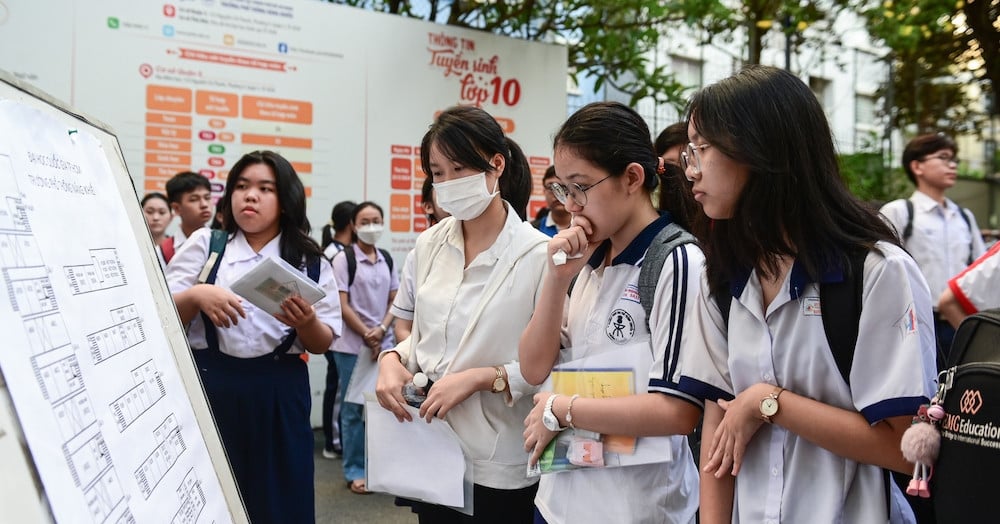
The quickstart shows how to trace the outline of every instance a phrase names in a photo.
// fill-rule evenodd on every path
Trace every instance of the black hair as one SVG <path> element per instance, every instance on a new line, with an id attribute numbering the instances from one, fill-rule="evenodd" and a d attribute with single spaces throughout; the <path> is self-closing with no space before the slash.
<path id="1" fill-rule="evenodd" d="M 662 156 L 671 148 L 678 145 L 685 145 L 689 142 L 687 134 L 687 122 L 682 121 L 670 125 L 663 129 L 654 142 L 654 149 L 658 157 Z"/>
<path id="2" fill-rule="evenodd" d="M 165 186 L 168 202 L 173 203 L 180 203 L 184 195 L 194 190 L 202 188 L 211 192 L 211 184 L 206 177 L 194 172 L 188 171 L 178 173 L 172 177 L 166 182 Z"/>
<path id="3" fill-rule="evenodd" d="M 731 218 L 715 221 L 702 233 L 702 246 L 706 254 L 708 279 L 713 295 L 723 298 L 729 291 L 725 284 L 750 267 L 766 278 L 778 276 L 781 256 L 795 257 L 814 281 L 818 281 L 826 269 L 834 267 L 847 268 L 850 253 L 874 248 L 875 241 L 884 241 L 899 245 L 894 232 L 874 211 L 851 194 L 841 177 L 831 131 L 822 108 L 811 90 L 798 78 L 784 70 L 766 66 L 754 65 L 697 92 L 688 104 L 687 117 L 699 135 L 718 152 L 749 169 L 747 181 L 735 205 Z"/>
<path id="4" fill-rule="evenodd" d="M 637 163 L 643 168 L 644 174 L 643 188 L 650 194 L 657 186 L 661 177 L 656 173 L 661 160 L 654 151 L 648 127 L 642 117 L 632 109 L 618 102 L 595 102 L 586 105 L 569 117 L 556 134 L 553 149 L 567 148 L 583 159 L 607 172 L 612 177 L 621 177 L 631 163 Z M 692 229 L 697 207 L 689 187 L 684 178 L 675 174 L 663 178 L 664 186 L 660 191 L 671 196 L 669 206 L 664 209 L 670 213 L 674 222 L 687 229 Z M 664 176 L 671 172 L 665 171 Z"/>
<path id="5" fill-rule="evenodd" d="M 147 202 L 154 199 L 161 199 L 169 206 L 170 202 L 164 194 L 160 192 L 150 192 L 145 195 L 141 200 L 140 207 L 144 207 Z"/>
<path id="6" fill-rule="evenodd" d="M 424 136 L 421 145 L 421 161 L 424 172 L 431 176 L 429 155 L 432 143 L 450 160 L 478 171 L 493 172 L 496 168 L 488 161 L 498 153 L 505 158 L 505 168 L 499 180 L 499 190 L 502 198 L 508 202 L 522 220 L 526 220 L 526 210 L 532 187 L 532 182 L 528 161 L 518 144 L 505 135 L 499 123 L 490 115 L 480 108 L 468 106 L 456 106 L 443 111 Z"/>
<path id="7" fill-rule="evenodd" d="M 352 221 L 354 210 L 357 205 L 352 201 L 342 201 L 333 206 L 331 213 L 331 221 L 322 228 L 321 237 L 321 244 L 324 249 L 334 242 L 334 233 L 342 231 L 347 228 Z"/>
<path id="8" fill-rule="evenodd" d="M 542 179 L 543 185 L 546 180 L 548 180 L 552 178 L 556 178 L 556 174 L 554 165 L 550 165 L 545 171 Z"/>
<path id="9" fill-rule="evenodd" d="M 224 229 L 223 219 L 225 215 L 226 198 L 219 198 L 216 202 L 215 208 L 215 212 L 213 215 L 213 219 L 210 227 L 213 229 Z M 220 218 L 220 214 L 224 216 Z"/>
<path id="10" fill-rule="evenodd" d="M 228 203 L 223 206 L 224 213 L 223 226 L 230 235 L 235 234 L 239 227 L 234 218 L 231 201 L 234 190 L 244 170 L 253 165 L 262 164 L 269 166 L 275 177 L 275 187 L 280 208 L 279 225 L 281 236 L 279 248 L 282 259 L 295 267 L 302 267 L 304 257 L 307 265 L 313 263 L 316 257 L 322 257 L 322 251 L 317 243 L 310 236 L 311 227 L 306 214 L 306 198 L 303 184 L 291 164 L 284 157 L 272 151 L 256 151 L 246 154 L 234 164 L 228 175 L 223 199 Z"/>
<path id="11" fill-rule="evenodd" d="M 927 134 L 915 137 L 905 147 L 902 156 L 902 166 L 908 178 L 915 185 L 917 185 L 917 180 L 915 175 L 912 171 L 910 165 L 912 161 L 922 159 L 926 156 L 942 150 L 949 150 L 956 156 L 958 152 L 958 148 L 956 143 L 949 137 L 941 133 Z"/>
<path id="12" fill-rule="evenodd" d="M 384 215 L 383 208 L 375 202 L 369 201 L 365 201 L 358 204 L 353 210 L 351 218 L 352 223 L 356 222 L 357 218 L 361 211 L 369 207 L 374 208 L 378 211 L 380 216 L 384 219 Z"/>

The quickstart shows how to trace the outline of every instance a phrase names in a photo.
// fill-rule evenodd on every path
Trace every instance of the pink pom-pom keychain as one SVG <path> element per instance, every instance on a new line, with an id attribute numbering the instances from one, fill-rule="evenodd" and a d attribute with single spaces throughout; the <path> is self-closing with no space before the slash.
<path id="1" fill-rule="evenodd" d="M 944 417 L 944 410 L 938 403 L 936 396 L 930 405 L 925 404 L 920 407 L 910 426 L 904 433 L 901 440 L 901 449 L 905 459 L 914 464 L 914 474 L 906 490 L 907 495 L 929 498 L 930 494 L 928 483 L 933 475 L 933 465 L 937 458 L 940 447 L 940 436 L 936 424 Z"/>

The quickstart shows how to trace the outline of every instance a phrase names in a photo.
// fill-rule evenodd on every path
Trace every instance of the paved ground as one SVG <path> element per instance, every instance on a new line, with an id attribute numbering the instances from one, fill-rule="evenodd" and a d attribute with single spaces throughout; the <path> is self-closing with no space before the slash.
<path id="1" fill-rule="evenodd" d="M 409 508 L 402 508 L 394 505 L 392 496 L 382 494 L 358 495 L 351 492 L 343 479 L 342 462 L 338 459 L 332 460 L 322 457 L 322 431 L 316 431 L 314 448 L 315 466 L 316 524 L 343 524 L 366 523 L 389 524 L 414 524 L 418 522 L 416 515 L 410 512 Z"/>

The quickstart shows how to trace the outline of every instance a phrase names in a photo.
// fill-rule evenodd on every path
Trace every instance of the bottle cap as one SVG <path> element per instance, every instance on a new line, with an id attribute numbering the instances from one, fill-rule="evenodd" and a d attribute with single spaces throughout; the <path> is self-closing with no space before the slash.
<path id="1" fill-rule="evenodd" d="M 418 372 L 413 375 L 412 382 L 414 386 L 421 388 L 426 387 L 428 383 L 428 377 L 422 372 Z"/>

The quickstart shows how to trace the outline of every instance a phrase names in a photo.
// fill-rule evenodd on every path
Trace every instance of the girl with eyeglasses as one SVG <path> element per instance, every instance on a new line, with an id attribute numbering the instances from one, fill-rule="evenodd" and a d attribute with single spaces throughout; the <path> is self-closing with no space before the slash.
<path id="1" fill-rule="evenodd" d="M 417 502 L 413 505 L 421 523 L 498 522 L 531 523 L 537 480 L 526 476 L 527 457 L 521 448 L 521 423 L 530 410 L 535 389 L 523 379 L 517 361 L 517 348 L 512 338 L 523 331 L 536 305 L 546 261 L 546 236 L 523 220 L 531 186 L 530 169 L 519 146 L 507 137 L 493 116 L 476 107 L 454 107 L 442 112 L 421 141 L 421 161 L 424 172 L 431 176 L 438 206 L 452 215 L 419 235 L 414 250 L 414 288 L 413 328 L 409 337 L 381 355 L 376 392 L 380 406 L 393 412 L 400 422 L 413 420 L 404 407 L 403 386 L 411 381 L 415 371 L 422 371 L 432 382 L 418 415 L 428 421 L 435 417 L 446 420 L 461 440 L 473 465 L 473 516 L 466 516 L 448 507 Z"/>
<path id="2" fill-rule="evenodd" d="M 549 256 L 570 255 L 561 266 L 551 262 L 535 312 L 520 341 L 521 371 L 530 383 L 542 383 L 555 365 L 587 355 L 619 351 L 618 361 L 633 368 L 646 386 L 634 395 L 612 398 L 587 398 L 542 392 L 535 395 L 535 407 L 525 421 L 525 448 L 535 463 L 548 443 L 569 426 L 602 434 L 636 436 L 674 435 L 664 462 L 543 474 L 539 483 L 536 523 L 593 523 L 628 522 L 693 523 L 698 504 L 697 473 L 686 438 L 698 422 L 700 407 L 697 400 L 678 383 L 677 366 L 685 358 L 691 329 L 687 329 L 704 258 L 696 243 L 683 244 L 667 253 L 656 284 L 648 319 L 639 288 L 641 268 L 657 235 L 672 223 L 687 228 L 690 221 L 683 205 L 657 213 L 650 196 L 662 177 L 662 189 L 690 202 L 691 196 L 678 170 L 667 172 L 663 160 L 655 154 L 647 125 L 635 111 L 618 103 L 593 103 L 579 110 L 564 123 L 553 140 L 556 181 L 549 186 L 573 216 L 572 226 L 560 232 L 548 243 Z M 647 346 L 653 365 L 648 369 L 635 369 L 622 351 L 632 344 Z"/>
<path id="3" fill-rule="evenodd" d="M 687 110 L 689 143 L 684 162 L 693 193 L 712 222 L 703 239 L 707 263 L 686 358 L 682 361 L 680 382 L 699 390 L 705 402 L 702 454 L 701 521 L 705 523 L 736 522 L 913 522 L 913 516 L 895 485 L 888 482 L 888 470 L 913 473 L 900 450 L 901 436 L 920 406 L 932 395 L 935 375 L 931 298 L 919 269 L 878 215 L 849 193 L 840 175 L 831 132 L 821 107 L 807 85 L 786 71 L 766 66 L 752 66 L 695 94 Z M 836 283 L 858 282 L 857 338 L 849 364 L 840 368 L 822 316 L 848 314 L 828 309 L 830 297 L 822 295 Z"/>

